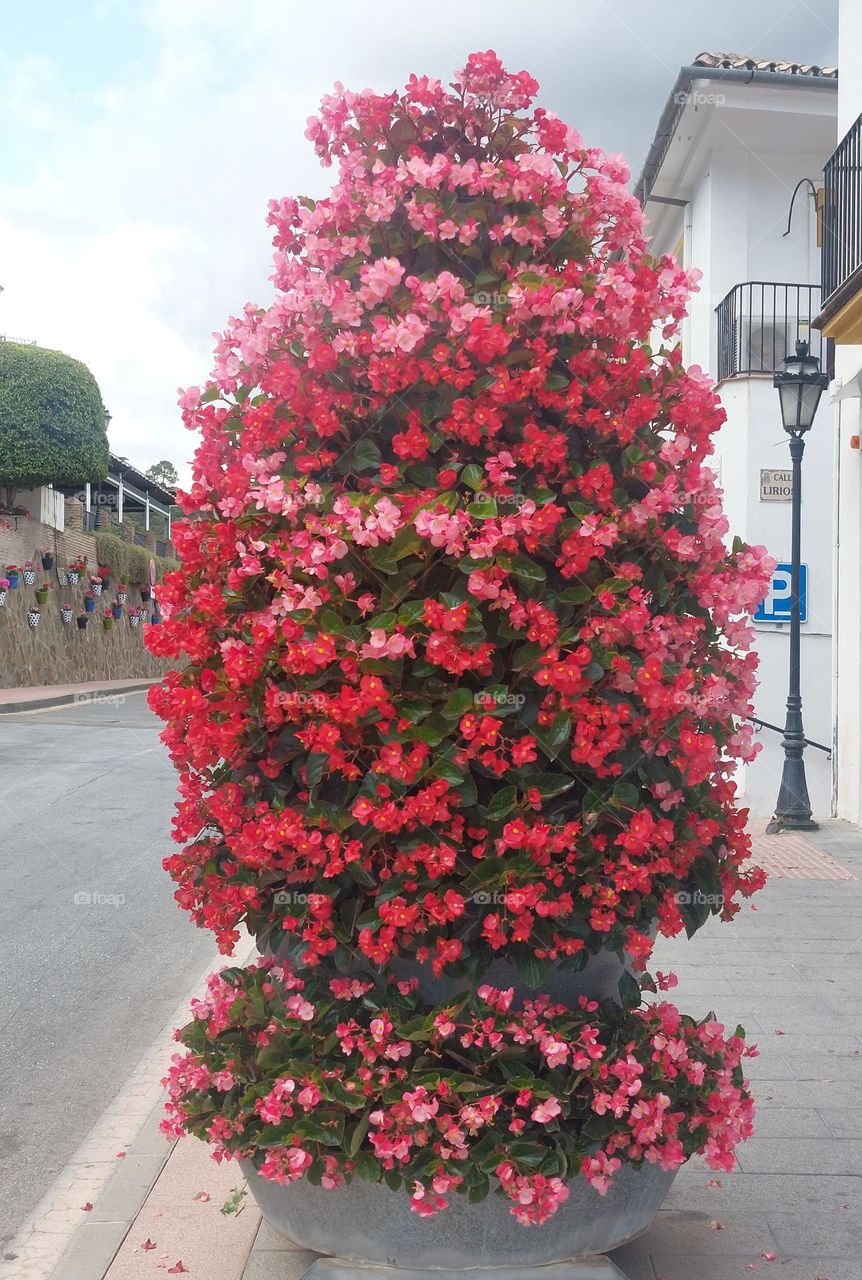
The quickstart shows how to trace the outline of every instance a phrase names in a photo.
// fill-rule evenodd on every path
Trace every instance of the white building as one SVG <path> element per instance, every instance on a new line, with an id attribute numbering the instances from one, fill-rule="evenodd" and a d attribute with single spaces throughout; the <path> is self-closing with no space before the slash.
<path id="1" fill-rule="evenodd" d="M 862 6 L 858 0 L 839 0 L 839 59 L 848 72 L 842 77 L 838 99 L 838 146 L 826 165 L 824 213 L 824 300 L 818 326 L 835 344 L 835 379 L 832 385 L 836 439 L 834 500 L 836 515 L 835 556 L 835 628 L 833 697 L 836 711 L 834 774 L 836 816 L 862 823 L 862 658 L 859 651 L 862 634 L 862 456 L 860 452 L 862 377 L 862 76 L 858 73 L 862 44 Z"/>
<path id="2" fill-rule="evenodd" d="M 684 359 L 715 377 L 728 417 L 717 438 L 715 460 L 732 534 L 765 547 L 778 562 L 790 561 L 790 500 L 782 472 L 790 468 L 789 450 L 771 377 L 802 338 L 827 366 L 832 350 L 811 323 L 821 309 L 819 231 L 823 164 L 834 149 L 837 133 L 837 71 L 723 54 L 702 54 L 680 72 L 660 120 L 636 190 L 648 217 L 654 252 L 674 254 L 685 265 L 698 267 L 704 275 L 683 330 Z M 832 813 L 831 747 L 832 743 L 833 482 L 834 442 L 826 397 L 807 440 L 803 470 L 802 558 L 807 567 L 807 614 L 801 628 L 802 693 L 806 737 L 813 743 L 804 754 L 814 816 Z M 766 724 L 783 727 L 788 677 L 789 592 L 778 581 L 766 604 L 768 613 L 788 620 L 757 622 L 760 684 L 755 700 L 756 716 Z M 740 779 L 744 799 L 756 814 L 771 815 L 777 798 L 783 760 L 780 732 L 760 726 L 761 753 Z"/>

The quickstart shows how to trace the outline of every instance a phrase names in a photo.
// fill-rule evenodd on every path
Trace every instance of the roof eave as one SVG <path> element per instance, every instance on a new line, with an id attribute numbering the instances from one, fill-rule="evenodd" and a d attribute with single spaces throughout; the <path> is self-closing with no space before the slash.
<path id="1" fill-rule="evenodd" d="M 652 143 L 634 189 L 635 196 L 642 205 L 647 202 L 665 159 L 677 125 L 686 105 L 685 96 L 696 80 L 721 80 L 747 84 L 754 83 L 780 88 L 799 88 L 837 91 L 837 77 L 797 72 L 780 72 L 761 70 L 690 65 L 681 68 L 661 115 Z"/>

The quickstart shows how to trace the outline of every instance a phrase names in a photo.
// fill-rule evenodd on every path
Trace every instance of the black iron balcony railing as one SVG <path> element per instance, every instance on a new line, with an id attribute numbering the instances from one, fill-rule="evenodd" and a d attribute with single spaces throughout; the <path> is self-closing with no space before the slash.
<path id="1" fill-rule="evenodd" d="M 821 289 L 819 285 L 750 281 L 735 286 L 716 307 L 718 349 L 717 380 L 743 376 L 771 375 L 782 369 L 785 355 L 793 353 L 798 339 L 809 343 L 811 354 L 820 359 L 827 371 L 831 373 L 832 345 L 811 325 L 820 308 Z"/>
<path id="2" fill-rule="evenodd" d="M 862 115 L 860 115 L 827 162 L 824 171 L 824 190 L 822 267 L 823 299 L 825 308 L 831 298 L 858 273 L 862 278 Z"/>

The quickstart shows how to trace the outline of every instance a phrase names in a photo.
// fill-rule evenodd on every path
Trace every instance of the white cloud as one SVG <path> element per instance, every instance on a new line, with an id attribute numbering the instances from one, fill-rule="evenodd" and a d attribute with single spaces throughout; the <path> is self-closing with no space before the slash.
<path id="1" fill-rule="evenodd" d="M 210 367 L 211 335 L 249 299 L 267 302 L 271 235 L 264 222 L 267 199 L 278 194 L 325 191 L 332 172 L 321 170 L 303 133 L 307 117 L 337 78 L 352 87 L 397 88 L 413 70 L 448 78 L 470 49 L 494 47 L 511 67 L 531 69 L 543 85 L 543 101 L 577 125 L 589 140 L 641 158 L 679 65 L 703 47 L 756 47 L 758 36 L 773 26 L 762 52 L 816 59 L 827 55 L 828 25 L 795 3 L 792 23 L 773 24 L 786 7 L 784 0 L 765 0 L 755 14 L 746 0 L 727 0 L 718 12 L 708 0 L 692 0 L 681 20 L 677 0 L 655 0 L 647 23 L 641 0 L 612 0 L 601 5 L 538 0 L 528 8 L 513 0 L 439 0 L 431 9 L 388 0 L 326 0 L 319 7 L 279 0 L 142 0 L 141 55 L 123 49 L 122 72 L 93 88 L 70 90 L 60 66 L 38 53 L 0 68 L 0 109 L 13 114 L 20 140 L 35 155 L 19 182 L 0 184 L 0 330 L 62 348 L 90 364 L 112 414 L 112 446 L 142 467 L 167 456 L 182 469 L 194 443 L 179 424 L 175 388 L 202 381 Z M 124 12 L 129 1 L 97 0 L 87 21 Z"/>

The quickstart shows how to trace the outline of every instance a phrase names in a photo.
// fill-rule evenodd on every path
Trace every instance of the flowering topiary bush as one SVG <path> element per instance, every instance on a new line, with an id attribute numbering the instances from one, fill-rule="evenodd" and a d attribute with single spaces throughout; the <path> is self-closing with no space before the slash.
<path id="1" fill-rule="evenodd" d="M 416 1014 L 411 983 L 381 992 L 370 982 L 346 978 L 306 982 L 270 961 L 246 970 L 226 970 L 210 979 L 206 1000 L 194 1002 L 195 1020 L 180 1037 L 192 1051 L 171 1067 L 168 1133 L 192 1132 L 213 1142 L 217 1156 L 262 1156 L 261 1174 L 282 1182 L 303 1175 L 332 1188 L 355 1176 L 411 1188 L 414 1208 L 425 1217 L 446 1207 L 445 1193 L 458 1189 L 478 1200 L 488 1193 L 493 1175 L 523 1224 L 542 1223 L 567 1196 L 565 1178 L 580 1171 L 604 1195 L 623 1158 L 636 1164 L 646 1160 L 674 1170 L 695 1151 L 702 1151 L 713 1168 L 733 1169 L 733 1145 L 750 1132 L 753 1107 L 739 1067 L 745 1049 L 741 1029 L 727 1040 L 712 1018 L 698 1024 L 668 1004 L 632 1011 L 583 999 L 575 1011 L 541 997 L 514 1014 L 510 994 L 485 986 L 450 1009 Z"/>
<path id="2" fill-rule="evenodd" d="M 183 784 L 174 834 L 183 849 L 165 860 L 180 904 L 230 952 L 243 922 L 299 976 L 233 975 L 244 1012 L 228 1037 L 214 1012 L 183 1033 L 193 1055 L 174 1075 L 176 1121 L 232 1150 L 267 1149 L 266 1172 L 334 1176 L 356 1157 L 364 1174 L 424 1176 L 418 1208 L 433 1204 L 431 1174 L 460 1187 L 438 1142 L 390 1163 L 347 1116 L 356 1108 L 332 1082 L 363 1079 L 333 1022 L 328 984 L 336 973 L 381 984 L 393 959 L 478 983 L 496 955 L 504 954 L 536 988 L 552 965 L 576 970 L 605 948 L 644 968 L 655 933 L 694 932 L 712 912 L 729 919 L 764 877 L 745 865 L 749 848 L 731 774 L 755 753 L 747 724 L 755 665 L 747 614 L 763 594 L 769 566 L 762 549 L 723 542 L 727 527 L 707 459 L 723 413 L 707 379 L 682 367 L 676 333 L 693 280 L 671 260 L 650 257 L 623 163 L 583 144 L 576 132 L 531 102 L 537 86 L 528 74 L 509 75 L 492 53 L 472 55 L 451 90 L 412 76 L 403 95 L 338 92 L 307 131 L 324 163 L 339 162 L 339 180 L 329 199 L 273 201 L 276 300 L 267 310 L 248 305 L 219 341 L 212 381 L 181 396 L 185 422 L 203 435 L 175 541 L 183 563 L 161 590 L 164 623 L 148 637 L 153 652 L 182 662 L 150 696 Z M 594 1066 L 563 1105 L 571 1060 L 547 1068 L 533 1044 L 524 1054 L 527 1102 L 513 1104 L 499 1056 L 482 1105 L 524 1126 L 515 1157 L 505 1125 L 483 1151 L 505 1186 L 550 1158 L 545 1120 L 532 1118 L 532 1098 L 560 1095 L 552 1178 L 574 1171 L 587 1147 L 600 1184 L 605 1160 L 642 1158 L 628 1107 L 606 1122 L 589 1091 L 606 1082 Z M 674 1121 L 665 1132 L 675 1160 L 710 1142 L 723 1154 L 739 1134 L 727 1091 L 741 1048 L 684 1022 L 697 1078 L 663 1086 Z M 621 984 L 622 1013 L 603 1009 L 598 1029 L 653 1073 L 654 1031 L 675 1012 L 637 1013 L 641 987 L 628 973 Z M 251 1065 L 295 984 L 315 973 L 323 1001 L 277 1055 Z M 539 1017 L 570 1046 L 587 1015 L 526 1007 L 516 1024 L 472 1001 L 458 1017 L 491 1017 L 495 1034 L 530 1037 Z M 325 1136 L 298 1112 L 262 1118 L 255 1103 L 285 1078 L 326 1098 Z M 404 1133 L 397 1052 L 368 1081 L 378 1135 Z M 410 983 L 392 994 L 394 1028 L 414 1009 L 425 1027 L 460 1022 L 452 1006 L 426 1008 Z M 448 1048 L 431 1046 L 445 1064 L 434 1098 L 451 1126 Z M 365 1027 L 383 997 L 351 995 L 348 1015 Z M 727 1144 L 702 1118 L 704 1106 L 728 1121 Z"/>

